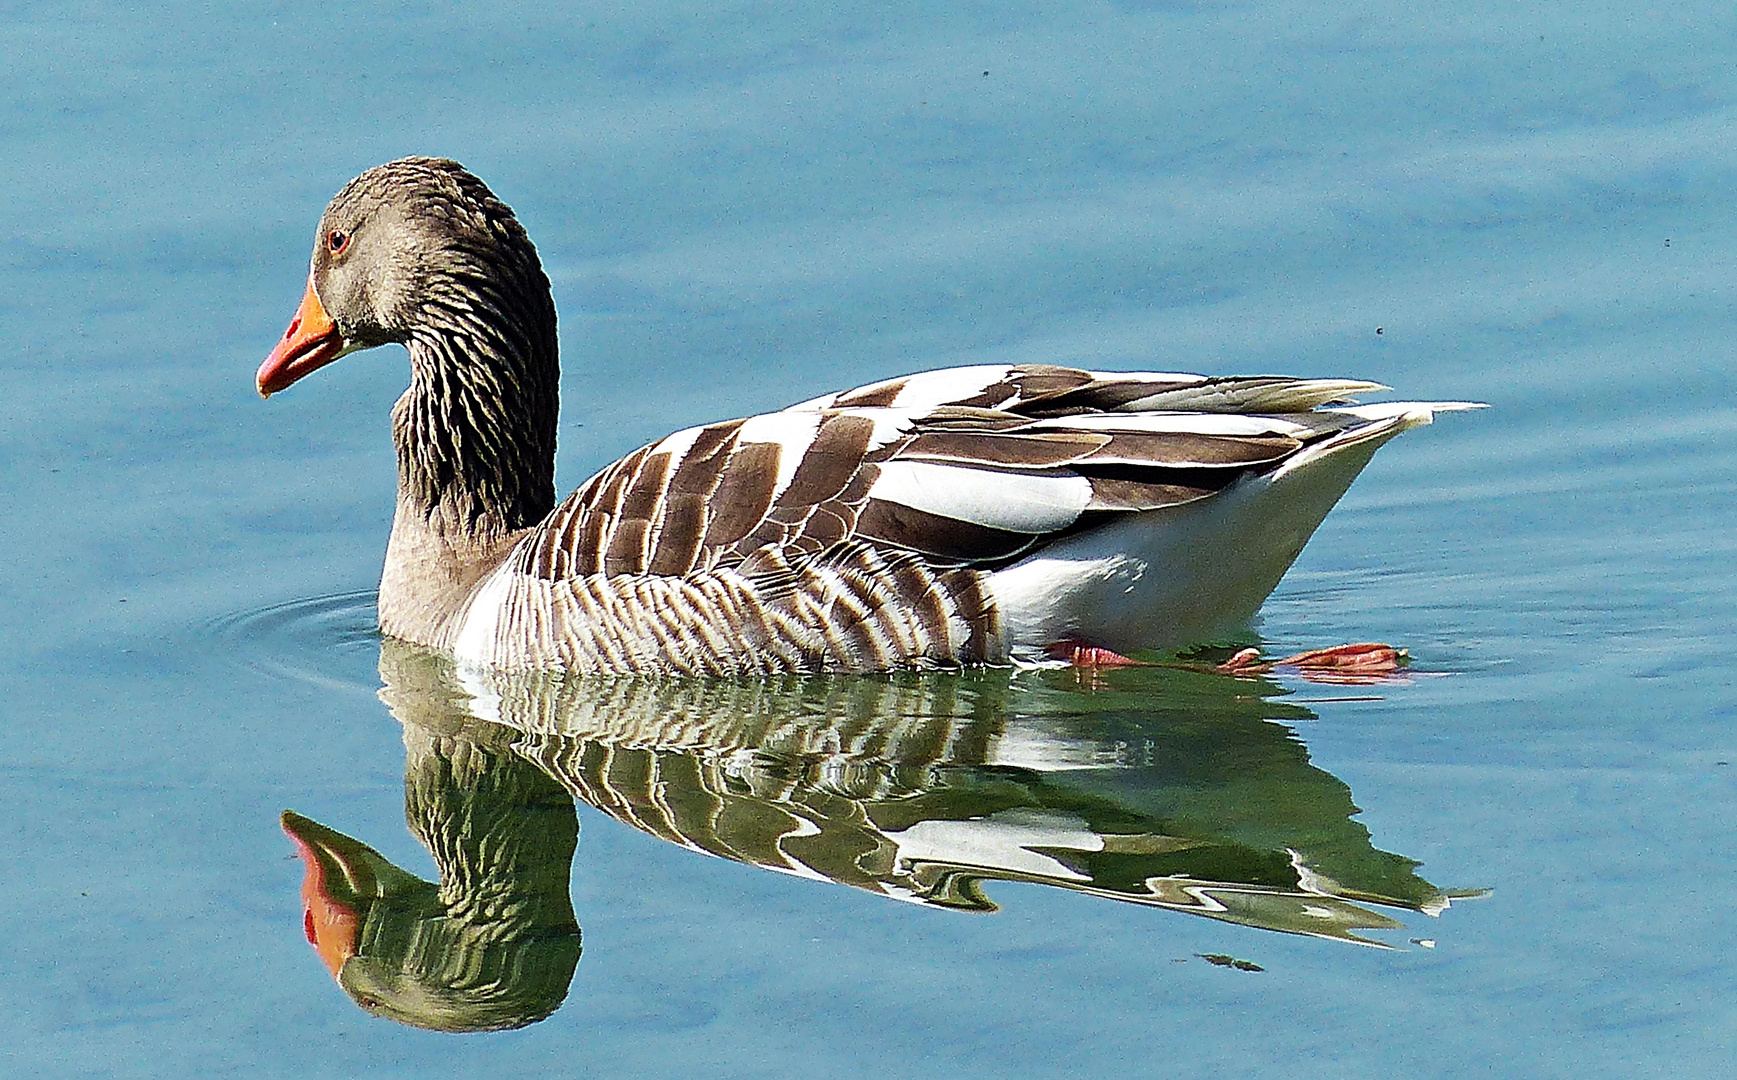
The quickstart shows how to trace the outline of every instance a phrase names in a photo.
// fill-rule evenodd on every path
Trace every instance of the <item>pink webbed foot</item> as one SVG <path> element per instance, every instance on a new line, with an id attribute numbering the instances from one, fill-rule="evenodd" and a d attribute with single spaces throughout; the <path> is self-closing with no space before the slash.
<path id="1" fill-rule="evenodd" d="M 1229 659 L 1215 666 L 1215 670 L 1224 674 L 1263 674 L 1271 670 L 1273 664 L 1263 660 L 1259 649 L 1250 647 L 1240 650 Z"/>
<path id="2" fill-rule="evenodd" d="M 1308 651 L 1275 661 L 1279 665 L 1314 671 L 1336 671 L 1367 674 L 1390 674 L 1404 667 L 1409 658 L 1407 651 L 1378 643 L 1357 643 Z"/>
<path id="3" fill-rule="evenodd" d="M 1308 681 L 1346 685 L 1365 685 L 1398 680 L 1409 658 L 1405 650 L 1378 643 L 1356 643 L 1303 652 L 1274 661 L 1263 661 L 1257 648 L 1244 649 L 1216 668 L 1222 673 L 1236 675 L 1265 674 L 1277 668 L 1293 669 Z"/>
<path id="4" fill-rule="evenodd" d="M 1046 654 L 1052 659 L 1065 661 L 1075 667 L 1088 668 L 1108 668 L 1144 666 L 1154 666 L 1148 663 L 1124 656 L 1111 650 L 1070 640 L 1054 642 L 1046 648 Z"/>

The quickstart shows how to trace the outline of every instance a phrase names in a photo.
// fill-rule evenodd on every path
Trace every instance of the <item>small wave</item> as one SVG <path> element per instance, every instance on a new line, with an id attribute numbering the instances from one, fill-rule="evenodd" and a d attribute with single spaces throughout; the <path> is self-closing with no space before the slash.
<path id="1" fill-rule="evenodd" d="M 373 696 L 379 685 L 377 667 L 379 635 L 376 616 L 376 592 L 367 590 L 304 598 L 227 614 L 210 621 L 204 628 L 205 635 L 227 646 L 223 651 L 228 658 L 250 669 L 333 689 L 358 690 Z"/>

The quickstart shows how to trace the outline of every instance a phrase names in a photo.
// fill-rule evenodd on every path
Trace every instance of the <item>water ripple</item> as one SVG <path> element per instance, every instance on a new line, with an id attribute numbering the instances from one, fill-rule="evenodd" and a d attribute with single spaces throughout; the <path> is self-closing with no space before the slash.
<path id="1" fill-rule="evenodd" d="M 202 626 L 202 635 L 224 646 L 222 653 L 246 668 L 313 685 L 342 690 L 358 690 L 372 695 L 378 687 L 377 663 L 379 638 L 374 589 L 298 599 L 222 615 Z"/>

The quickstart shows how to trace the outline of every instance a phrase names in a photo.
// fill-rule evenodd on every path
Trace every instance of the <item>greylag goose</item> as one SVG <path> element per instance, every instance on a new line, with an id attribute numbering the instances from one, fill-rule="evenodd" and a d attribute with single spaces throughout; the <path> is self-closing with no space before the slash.
<path id="1" fill-rule="evenodd" d="M 558 396 L 556 315 L 549 282 L 522 225 L 482 181 L 451 160 L 409 157 L 365 171 L 336 194 L 321 217 L 302 306 L 256 376 L 266 397 L 348 353 L 396 341 L 409 349 L 411 385 L 392 411 L 399 475 L 396 511 L 378 597 L 381 630 L 475 665 L 604 673 L 734 674 L 879 670 L 1040 661 L 1076 647 L 1123 652 L 1199 644 L 1251 617 L 1378 446 L 1460 403 L 1352 404 L 1351 395 L 1386 388 L 1357 380 L 1097 372 L 1047 365 L 986 365 L 931 371 L 819 397 L 771 414 L 685 429 L 611 463 L 558 505 L 553 483 Z"/>

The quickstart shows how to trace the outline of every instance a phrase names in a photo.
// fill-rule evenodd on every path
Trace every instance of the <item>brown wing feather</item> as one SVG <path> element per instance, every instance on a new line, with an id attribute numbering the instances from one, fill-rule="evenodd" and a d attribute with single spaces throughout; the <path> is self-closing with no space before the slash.
<path id="1" fill-rule="evenodd" d="M 715 487 L 702 546 L 708 549 L 730 546 L 750 532 L 765 519 L 772 506 L 781 455 L 779 444 L 757 442 L 737 445 L 727 456 L 727 463 Z"/>
<path id="2" fill-rule="evenodd" d="M 797 563 L 859 541 L 879 550 L 910 552 L 937 565 L 967 566 L 1003 562 L 1046 542 L 1047 536 L 992 527 L 874 497 L 880 462 L 905 460 L 960 467 L 957 485 L 994 483 L 995 469 L 1036 476 L 1078 475 L 1091 482 L 1090 500 L 1081 510 L 1093 515 L 1136 513 L 1204 498 L 1249 472 L 1274 468 L 1309 442 L 1337 430 L 1330 414 L 1307 414 L 1309 432 L 1228 435 L 1207 431 L 1142 430 L 1071 428 L 1066 416 L 1111 412 L 1157 394 L 1210 394 L 1243 400 L 1313 391 L 1299 380 L 1121 378 L 1044 364 L 1011 368 L 919 417 L 888 409 L 905 433 L 874 447 L 877 413 L 923 377 L 899 379 L 839 395 L 820 415 L 807 442 L 743 441 L 743 420 L 701 428 L 679 455 L 653 446 L 637 451 L 599 473 L 551 514 L 519 549 L 518 569 L 543 578 L 563 578 L 601 573 L 679 576 L 753 562 L 758 552 L 773 548 Z"/>
<path id="3" fill-rule="evenodd" d="M 813 441 L 803 454 L 789 485 L 777 500 L 780 506 L 814 507 L 838 496 L 862 467 L 874 430 L 873 422 L 861 416 L 841 413 L 825 417 L 818 427 Z"/>
<path id="4" fill-rule="evenodd" d="M 898 456 L 903 459 L 935 460 L 1018 468 L 1046 468 L 1081 461 L 1110 446 L 1114 440 L 1109 434 L 1079 432 L 1008 433 L 950 430 L 920 434 L 900 450 Z"/>
<path id="5" fill-rule="evenodd" d="M 1302 444 L 1298 439 L 1282 435 L 1260 436 L 1232 436 L 1177 432 L 1148 433 L 1138 432 L 1117 432 L 1106 444 L 1083 457 L 1079 463 L 1083 466 L 1122 464 L 1135 466 L 1188 468 L 1226 466 L 1248 466 L 1279 461 L 1298 450 Z"/>

